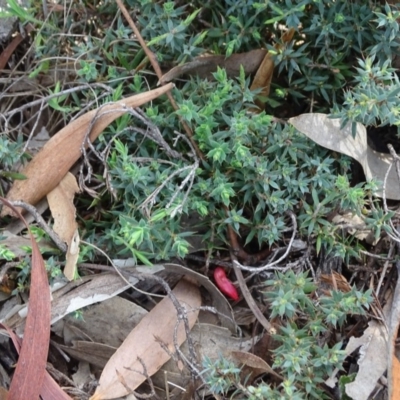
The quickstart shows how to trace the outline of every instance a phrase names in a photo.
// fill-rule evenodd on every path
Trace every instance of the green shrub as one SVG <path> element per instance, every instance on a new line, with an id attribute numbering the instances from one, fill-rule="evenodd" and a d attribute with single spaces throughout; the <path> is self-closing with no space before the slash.
<path id="1" fill-rule="evenodd" d="M 266 294 L 271 306 L 271 318 L 278 316 L 286 322 L 274 337 L 278 344 L 273 353 L 273 368 L 283 376 L 283 382 L 275 387 L 263 381 L 259 382 L 257 386 L 244 385 L 240 384 L 240 370 L 231 362 L 223 358 L 216 361 L 205 358 L 203 363 L 205 379 L 212 392 L 218 394 L 234 393 L 231 398 L 256 400 L 261 399 L 296 399 L 313 398 L 318 399 L 331 398 L 323 386 L 324 381 L 329 378 L 335 368 L 341 369 L 345 358 L 345 353 L 342 349 L 343 344 L 339 341 L 330 347 L 326 342 L 325 333 L 343 325 L 348 315 L 365 315 L 366 310 L 372 302 L 372 290 L 363 293 L 354 288 L 348 292 L 334 291 L 328 296 L 322 296 L 316 300 L 311 299 L 311 295 L 317 288 L 305 272 L 297 275 L 290 271 L 285 274 L 280 273 L 272 280 L 265 282 L 269 287 Z"/>

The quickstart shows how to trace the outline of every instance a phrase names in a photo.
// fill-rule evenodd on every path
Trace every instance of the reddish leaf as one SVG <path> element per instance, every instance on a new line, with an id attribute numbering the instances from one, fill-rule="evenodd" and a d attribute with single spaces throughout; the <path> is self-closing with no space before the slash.
<path id="1" fill-rule="evenodd" d="M 2 52 L 0 55 L 0 70 L 6 69 L 5 68 L 10 58 L 11 57 L 18 46 L 24 39 L 24 38 L 19 32 L 12 40 L 9 44 Z M 34 27 L 30 24 L 29 23 L 26 27 L 26 33 L 28 34 L 33 31 Z"/>
<path id="2" fill-rule="evenodd" d="M 42 390 L 41 391 L 41 398 L 44 400 L 72 400 L 72 398 L 65 393 L 58 385 L 55 381 L 46 370 L 45 373 Z M 4 329 L 8 332 L 13 343 L 18 353 L 20 352 L 20 349 L 22 340 L 11 330 L 6 326 L 0 323 L 0 328 Z M 0 400 L 2 400 L 1 396 Z"/>
<path id="3" fill-rule="evenodd" d="M 2 202 L 13 210 L 25 224 L 30 234 L 32 246 L 32 260 L 30 292 L 29 305 L 22 345 L 18 362 L 11 384 L 9 393 L 8 400 L 15 400 L 38 399 L 40 395 L 45 374 L 50 336 L 50 292 L 45 265 L 38 246 L 31 233 L 28 225 L 18 210 L 14 207 L 4 198 L 0 198 Z"/>

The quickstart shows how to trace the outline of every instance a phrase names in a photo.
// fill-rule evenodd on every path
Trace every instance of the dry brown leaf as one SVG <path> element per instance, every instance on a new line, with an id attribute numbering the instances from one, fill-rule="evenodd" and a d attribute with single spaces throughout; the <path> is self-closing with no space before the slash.
<path id="1" fill-rule="evenodd" d="M 196 272 L 190 269 L 178 264 L 166 263 L 162 265 L 164 265 L 167 271 L 172 271 L 177 274 L 180 274 L 190 276 L 193 278 L 202 286 L 208 291 L 212 299 L 212 305 L 219 311 L 218 317 L 220 321 L 221 326 L 229 329 L 231 333 L 236 334 L 237 330 L 237 326 L 234 321 L 235 321 L 232 308 L 229 303 L 225 296 L 224 297 L 221 293 L 210 279 L 204 275 Z"/>
<path id="2" fill-rule="evenodd" d="M 109 361 L 103 371 L 96 391 L 90 400 L 114 399 L 129 394 L 128 390 L 121 382 L 122 377 L 130 390 L 134 390 L 147 379 L 144 375 L 133 371 L 144 371 L 138 357 L 142 360 L 146 367 L 148 375 L 152 375 L 161 368 L 163 364 L 169 360 L 170 356 L 159 344 L 160 339 L 173 353 L 174 349 L 173 341 L 175 326 L 177 322 L 177 312 L 171 300 L 167 296 L 151 310 L 128 336 Z M 182 307 L 186 308 L 190 329 L 197 320 L 198 308 L 201 304 L 200 288 L 184 279 L 174 288 L 173 292 Z M 181 320 L 177 335 L 178 344 L 181 345 L 186 339 L 185 329 Z"/>
<path id="3" fill-rule="evenodd" d="M 79 340 L 75 340 L 72 342 L 72 346 L 67 346 L 58 344 L 59 348 L 63 350 L 70 355 L 78 360 L 88 362 L 100 368 L 104 368 L 114 353 L 116 352 L 117 348 L 104 344 L 96 342 L 83 341 Z"/>
<path id="4" fill-rule="evenodd" d="M 252 111 L 259 112 L 263 110 L 265 102 L 258 97 L 269 97 L 270 87 L 274 70 L 274 62 L 272 57 L 270 53 L 266 53 L 266 54 L 258 69 L 251 85 L 250 90 L 253 91 L 258 89 L 262 89 L 255 100 L 255 103 L 259 109 L 252 110 Z M 283 33 L 281 39 L 282 43 L 286 43 L 290 42 L 293 38 L 295 31 L 293 27 Z M 276 44 L 275 47 L 276 49 L 280 49 L 281 45 Z"/>
<path id="5" fill-rule="evenodd" d="M 69 172 L 68 172 L 60 182 L 55 189 L 48 193 L 47 198 L 51 213 L 54 219 L 54 223 L 53 228 L 54 230 L 64 242 L 69 243 L 74 235 L 75 231 L 77 228 L 77 224 L 75 220 L 76 214 L 76 210 L 73 202 L 75 194 L 80 192 L 75 176 Z"/>
<path id="6" fill-rule="evenodd" d="M 239 76 L 241 65 L 247 75 L 255 73 L 259 67 L 268 51 L 264 49 L 257 49 L 244 53 L 234 54 L 229 57 L 222 56 L 205 56 L 199 57 L 190 62 L 180 66 L 175 67 L 161 77 L 159 83 L 162 84 L 173 80 L 184 74 L 191 75 L 196 75 L 202 78 L 212 79 L 212 73 L 216 72 L 218 67 L 223 68 L 226 70 L 228 77 L 235 77 Z"/>
<path id="7" fill-rule="evenodd" d="M 197 354 L 201 357 L 206 357 L 216 362 L 221 356 L 230 360 L 232 350 L 250 351 L 254 345 L 259 339 L 259 336 L 251 337 L 236 337 L 227 329 L 219 326 L 205 323 L 197 322 L 191 332 L 191 337 L 196 346 Z M 190 375 L 189 371 L 182 371 L 177 364 L 175 360 L 171 359 L 156 373 L 151 377 L 155 385 L 162 387 L 164 386 L 165 377 L 166 373 L 169 381 L 177 386 L 181 386 L 185 385 L 185 381 L 190 380 Z M 181 347 L 182 354 L 189 355 L 188 343 L 184 343 Z"/>
<path id="8" fill-rule="evenodd" d="M 295 31 L 295 30 L 293 27 L 282 33 L 281 39 L 283 43 L 290 43 L 288 42 L 292 41 Z"/>
<path id="9" fill-rule="evenodd" d="M 259 373 L 268 373 L 273 375 L 282 381 L 285 379 L 282 376 L 272 369 L 268 363 L 259 357 L 255 355 L 247 352 L 235 350 L 231 352 L 231 354 L 233 359 L 238 362 L 254 369 L 259 371 Z"/>
<path id="10" fill-rule="evenodd" d="M 270 91 L 270 87 L 274 70 L 274 62 L 272 58 L 271 54 L 267 53 L 264 58 L 255 76 L 250 89 L 252 91 L 259 89 L 262 89 L 255 100 L 255 103 L 259 108 L 258 112 L 264 109 L 264 101 L 258 98 L 260 96 L 264 97 L 268 97 Z"/>
<path id="11" fill-rule="evenodd" d="M 116 296 L 114 297 L 86 308 L 82 310 L 82 319 L 78 319 L 71 315 L 64 317 L 63 335 L 67 344 L 69 342 L 65 336 L 70 336 L 72 340 L 81 339 L 84 335 L 92 341 L 114 347 L 115 349 L 119 347 L 134 327 L 139 324 L 141 320 L 148 312 L 144 309 L 131 301 Z M 71 330 L 71 327 L 78 329 L 79 335 L 65 335 L 66 329 Z M 109 327 L 104 330 L 104 326 Z"/>
<path id="12" fill-rule="evenodd" d="M 72 166 L 81 156 L 81 146 L 91 124 L 95 120 L 91 129 L 89 138 L 93 142 L 106 127 L 117 118 L 125 113 L 124 107 L 137 107 L 154 99 L 169 91 L 173 88 L 173 84 L 168 84 L 160 88 L 136 95 L 91 111 L 83 115 L 69 124 L 49 140 L 43 148 L 21 172 L 28 179 L 24 180 L 16 180 L 7 195 L 7 199 L 12 201 L 17 200 L 21 200 L 34 205 L 56 187 Z M 3 208 L 1 215 L 5 215 L 12 214 L 6 208 Z"/>
<path id="13" fill-rule="evenodd" d="M 5 69 L 9 60 L 21 42 L 25 39 L 25 35 L 31 33 L 34 29 L 33 25 L 29 23 L 25 26 L 25 34 L 18 33 L 14 36 L 13 34 L 13 38 L 11 41 L 5 49 L 3 48 L 1 53 L 0 54 L 0 71 Z"/>
<path id="14" fill-rule="evenodd" d="M 380 153 L 373 150 L 367 145 L 367 135 L 365 127 L 359 123 L 356 124 L 356 135 L 353 139 L 351 122 L 342 129 L 340 128 L 341 124 L 341 119 L 331 119 L 328 115 L 316 113 L 303 114 L 293 118 L 289 119 L 289 123 L 316 143 L 331 150 L 350 156 L 360 163 L 363 168 L 366 177 L 368 181 L 374 179 L 383 182 L 388 169 L 393 161 L 392 157 L 388 154 Z M 400 200 L 400 186 L 395 168 L 392 167 L 388 176 L 385 193 L 387 198 L 395 200 Z M 383 197 L 383 186 L 374 193 L 379 197 Z"/>
<path id="15" fill-rule="evenodd" d="M 74 279 L 76 268 L 76 264 L 79 254 L 79 241 L 78 226 L 76 220 L 76 210 L 73 202 L 75 194 L 79 192 L 79 188 L 74 175 L 68 172 L 57 186 L 57 187 L 47 194 L 47 198 L 50 210 L 54 220 L 53 230 L 59 235 L 60 239 L 67 243 L 68 248 L 66 256 L 66 265 L 64 269 L 64 274 L 69 281 Z"/>
<path id="16" fill-rule="evenodd" d="M 340 274 L 333 270 L 331 274 L 321 274 L 320 277 L 320 281 L 329 286 L 334 290 L 337 291 L 341 291 L 345 293 L 349 292 L 351 289 L 351 287 L 347 280 L 344 276 Z M 327 290 L 326 296 L 330 296 L 329 292 Z"/>

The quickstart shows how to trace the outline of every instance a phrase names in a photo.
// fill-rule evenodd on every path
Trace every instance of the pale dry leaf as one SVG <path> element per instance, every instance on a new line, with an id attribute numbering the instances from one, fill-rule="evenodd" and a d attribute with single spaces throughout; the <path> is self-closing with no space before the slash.
<path id="1" fill-rule="evenodd" d="M 76 193 L 80 192 L 75 176 L 69 172 L 68 172 L 56 187 L 52 191 L 47 194 L 47 198 L 50 210 L 54 220 L 53 229 L 63 241 L 67 243 L 66 265 L 64 269 L 64 274 L 68 280 L 73 280 L 76 272 L 76 265 L 79 255 L 79 239 L 78 226 L 76 220 L 76 209 L 73 202 Z"/>
<path id="2" fill-rule="evenodd" d="M 345 392 L 354 400 L 367 400 L 374 389 L 378 381 L 385 372 L 387 368 L 388 358 L 388 350 L 387 346 L 388 342 L 388 335 L 385 326 L 379 322 L 375 321 L 370 321 L 368 327 L 360 338 L 351 337 L 345 351 L 349 355 L 360 346 L 360 356 L 357 362 L 359 365 L 359 370 L 354 381 L 346 385 Z"/>
<path id="3" fill-rule="evenodd" d="M 341 119 L 331 119 L 327 114 L 311 113 L 305 114 L 289 119 L 289 123 L 316 143 L 328 149 L 342 153 L 351 157 L 360 163 L 364 171 L 367 181 L 374 179 L 383 183 L 388 169 L 393 161 L 391 155 L 377 152 L 371 149 L 367 143 L 367 135 L 365 127 L 359 123 L 356 124 L 356 135 L 353 139 L 351 122 L 342 129 L 340 128 L 341 124 Z M 390 171 L 387 181 L 385 194 L 388 199 L 400 200 L 400 185 L 394 166 Z M 375 193 L 378 197 L 383 197 L 383 185 Z"/>
<path id="4" fill-rule="evenodd" d="M 76 276 L 77 268 L 77 264 L 79 256 L 80 250 L 80 238 L 79 234 L 78 229 L 76 229 L 70 243 L 68 245 L 68 249 L 66 255 L 66 263 L 63 272 L 66 278 L 71 282 Z"/>
<path id="5" fill-rule="evenodd" d="M 67 323 L 68 328 L 77 328 L 86 335 L 94 342 L 102 343 L 117 348 L 119 347 L 134 327 L 139 324 L 141 320 L 148 312 L 143 308 L 133 302 L 117 296 L 86 308 L 82 310 L 82 318 L 78 319 L 71 315 L 66 316 L 63 320 Z M 107 329 L 103 328 L 107 325 Z"/>
<path id="6" fill-rule="evenodd" d="M 388 320 L 392 302 L 389 298 L 383 310 L 384 323 L 373 320 L 369 322 L 369 326 L 364 332 L 362 336 L 357 338 L 351 337 L 345 349 L 345 354 L 349 355 L 360 347 L 360 355 L 358 360 L 359 368 L 356 378 L 353 382 L 347 384 L 345 388 L 346 393 L 354 400 L 367 400 L 372 392 L 375 388 L 379 380 L 388 368 L 388 340 L 389 338 L 388 331 L 385 325 Z M 336 379 L 332 376 L 326 383 L 331 387 L 334 387 Z"/>
<path id="7" fill-rule="evenodd" d="M 81 116 L 70 123 L 49 140 L 43 148 L 28 164 L 21 172 L 27 179 L 14 181 L 13 185 L 7 195 L 7 199 L 11 201 L 18 200 L 22 200 L 33 205 L 38 202 L 52 190 L 54 189 L 81 155 L 81 147 L 92 122 L 95 121 L 90 132 L 89 138 L 92 143 L 105 128 L 117 118 L 126 113 L 128 107 L 138 107 L 160 96 L 173 88 L 174 84 L 168 84 L 163 87 L 123 99 L 115 103 L 106 105 L 97 110 L 93 110 Z M 4 207 L 0 216 L 8 215 L 12 213 Z"/>
<path id="8" fill-rule="evenodd" d="M 76 214 L 76 210 L 73 201 L 76 193 L 80 192 L 75 176 L 69 172 L 68 172 L 60 182 L 55 189 L 48 193 L 47 197 L 50 210 L 54 220 L 53 229 L 64 242 L 69 243 L 74 235 L 74 233 L 77 228 L 77 224 L 75 220 Z"/>
<path id="9" fill-rule="evenodd" d="M 1 237 L 0 244 L 6 248 L 11 251 L 18 257 L 24 257 L 28 254 L 26 248 L 31 246 L 30 241 L 28 237 L 16 235 L 11 232 L 7 230 L 3 230 L 1 233 Z M 57 249 L 52 242 L 42 239 L 38 244 L 41 252 L 49 251 L 53 251 Z"/>
<path id="10" fill-rule="evenodd" d="M 96 342 L 85 341 L 79 340 L 73 340 L 71 346 L 69 346 L 58 344 L 59 348 L 64 351 L 72 357 L 80 361 L 84 361 L 96 366 L 100 368 L 104 368 L 107 363 L 117 349 L 117 348 L 104 344 Z"/>
<path id="11" fill-rule="evenodd" d="M 95 303 L 104 301 L 113 297 L 124 291 L 131 286 L 118 275 L 106 273 L 96 275 L 83 277 L 78 280 L 70 282 L 65 286 L 51 294 L 53 298 L 51 305 L 51 324 L 53 324 L 68 314 Z M 8 315 L 4 322 L 9 327 L 16 330 L 19 335 L 23 332 L 24 322 L 26 315 L 27 305 L 21 309 L 18 309 L 15 313 Z M 154 274 L 163 268 L 159 266 L 149 266 L 145 269 L 147 273 Z M 134 286 L 138 281 L 136 278 L 130 277 L 129 282 Z M 140 272 L 140 267 L 126 269 L 135 273 Z"/>
<path id="12" fill-rule="evenodd" d="M 368 227 L 363 218 L 358 215 L 351 212 L 347 212 L 345 213 L 336 215 L 332 218 L 332 222 L 336 225 L 346 226 L 346 231 L 360 240 L 365 240 L 367 243 L 375 246 L 380 239 L 375 239 L 374 235 L 371 229 Z"/>
<path id="13" fill-rule="evenodd" d="M 131 391 L 135 390 L 146 378 L 143 374 L 134 371 L 144 371 L 138 357 L 142 360 L 146 367 L 148 375 L 151 376 L 157 371 L 169 360 L 170 356 L 160 345 L 159 339 L 173 352 L 174 348 L 173 340 L 175 327 L 177 320 L 177 311 L 170 299 L 166 297 L 152 309 L 132 331 L 108 362 L 101 375 L 97 389 L 91 400 L 114 399 L 129 394 L 128 390 L 121 382 L 122 376 Z M 192 328 L 197 319 L 198 309 L 201 305 L 201 298 L 199 288 L 183 278 L 173 290 L 177 299 L 186 310 L 190 328 Z M 182 320 L 180 322 L 177 335 L 178 344 L 181 345 L 187 338 Z"/>

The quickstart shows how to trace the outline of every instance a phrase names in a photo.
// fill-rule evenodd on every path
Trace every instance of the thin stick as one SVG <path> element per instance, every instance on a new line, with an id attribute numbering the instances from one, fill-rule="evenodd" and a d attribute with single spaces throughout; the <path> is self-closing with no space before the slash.
<path id="1" fill-rule="evenodd" d="M 257 305 L 252 296 L 247 286 L 241 270 L 236 264 L 235 261 L 237 262 L 236 258 L 231 251 L 231 258 L 233 262 L 233 268 L 241 290 L 242 294 L 248 305 L 251 310 L 258 321 L 270 334 L 275 334 L 276 330 L 270 322 L 266 318 Z M 228 224 L 228 229 L 233 229 L 229 226 Z"/>
<path id="2" fill-rule="evenodd" d="M 227 227 L 228 233 L 228 238 L 230 242 L 231 249 L 230 253 L 231 259 L 233 263 L 233 268 L 241 290 L 242 294 L 248 305 L 251 310 L 258 321 L 270 334 L 275 334 L 276 330 L 270 322 L 266 318 L 261 311 L 254 300 L 247 286 L 241 270 L 238 266 L 238 264 L 234 249 L 235 245 L 233 237 L 235 237 L 234 232 L 232 227 L 228 223 Z M 229 216 L 227 207 L 225 211 L 228 217 Z"/>
<path id="3" fill-rule="evenodd" d="M 268 264 L 260 267 L 254 267 L 241 265 L 236 259 L 232 262 L 234 266 L 246 271 L 255 272 L 261 272 L 269 270 L 281 270 L 281 267 L 274 267 L 285 259 L 289 254 L 295 238 L 297 230 L 297 222 L 294 213 L 288 210 L 287 213 L 290 217 L 292 221 L 293 231 L 291 238 L 285 252 L 279 259 Z"/>
<path id="4" fill-rule="evenodd" d="M 393 256 L 395 248 L 395 242 L 391 242 L 388 254 L 388 257 L 385 262 L 377 287 L 376 292 L 376 297 L 378 298 L 382 284 L 388 268 L 389 267 L 389 263 Z"/>
<path id="5" fill-rule="evenodd" d="M 20 207 L 29 212 L 35 219 L 38 224 L 49 236 L 60 250 L 65 253 L 67 251 L 67 247 L 66 243 L 62 241 L 55 231 L 51 229 L 40 214 L 35 207 L 30 204 L 26 203 L 22 201 L 12 201 L 11 204 L 17 207 Z"/>
<path id="6" fill-rule="evenodd" d="M 139 30 L 136 26 L 129 13 L 124 5 L 121 0 L 115 0 L 127 21 L 129 25 L 135 34 L 141 46 L 149 59 L 152 66 L 158 78 L 161 79 L 163 74 L 156 58 L 154 54 L 148 47 L 141 34 Z M 193 133 L 190 128 L 184 120 L 180 117 L 179 117 L 182 125 L 192 145 L 195 150 L 198 157 L 203 160 L 204 156 L 203 154 L 197 145 L 193 137 Z M 166 92 L 167 96 L 172 106 L 176 110 L 180 109 L 179 108 L 170 92 Z"/>

